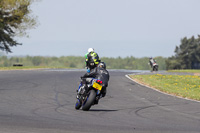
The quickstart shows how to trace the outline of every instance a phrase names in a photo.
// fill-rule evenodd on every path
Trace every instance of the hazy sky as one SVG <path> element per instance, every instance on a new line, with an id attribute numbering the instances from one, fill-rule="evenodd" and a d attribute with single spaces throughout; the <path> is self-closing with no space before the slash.
<path id="1" fill-rule="evenodd" d="M 196 37 L 200 32 L 200 0 L 43 0 L 32 6 L 33 14 L 37 15 L 40 24 L 36 29 L 29 31 L 30 38 L 18 38 L 18 41 L 23 43 L 23 45 L 12 48 L 13 53 L 7 55 L 26 55 L 35 56 L 39 55 L 44 56 L 67 56 L 71 55 L 78 56 L 84 56 L 84 55 L 89 47 L 93 47 L 99 55 L 101 57 L 115 57 L 122 56 L 120 57 L 132 56 L 137 57 L 162 56 L 167 57 L 172 56 L 176 45 L 180 45 L 180 40 L 185 36 L 189 38 L 194 35 Z"/>

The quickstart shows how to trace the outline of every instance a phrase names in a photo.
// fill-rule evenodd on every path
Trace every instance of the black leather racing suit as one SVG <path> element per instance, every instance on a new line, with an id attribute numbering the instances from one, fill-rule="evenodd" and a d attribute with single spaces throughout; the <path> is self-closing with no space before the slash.
<path id="1" fill-rule="evenodd" d="M 110 79 L 109 72 L 105 69 L 100 67 L 96 67 L 89 72 L 91 73 L 86 73 L 82 78 L 84 79 L 89 78 L 93 78 L 101 80 L 103 83 L 104 84 L 101 92 L 104 97 L 106 93 L 106 88 L 108 85 L 109 77 Z M 84 83 L 84 80 L 83 81 Z M 86 80 L 85 81 L 86 83 Z"/>

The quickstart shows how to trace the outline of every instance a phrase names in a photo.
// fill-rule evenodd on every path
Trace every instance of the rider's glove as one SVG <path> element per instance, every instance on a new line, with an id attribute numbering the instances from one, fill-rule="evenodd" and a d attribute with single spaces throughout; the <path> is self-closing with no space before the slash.
<path id="1" fill-rule="evenodd" d="M 90 69 L 87 69 L 88 74 L 90 71 Z"/>

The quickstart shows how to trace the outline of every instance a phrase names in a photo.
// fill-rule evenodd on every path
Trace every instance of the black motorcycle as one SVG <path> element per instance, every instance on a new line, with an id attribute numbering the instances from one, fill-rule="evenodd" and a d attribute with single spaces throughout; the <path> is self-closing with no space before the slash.
<path id="1" fill-rule="evenodd" d="M 96 102 L 97 104 L 100 97 L 100 93 L 102 89 L 103 83 L 101 80 L 96 79 L 92 79 L 90 83 L 85 85 L 87 85 L 87 87 L 85 86 L 81 83 L 80 83 L 77 95 L 77 100 L 75 105 L 75 109 L 77 110 L 81 108 L 82 106 L 82 110 L 87 111 L 91 108 L 91 106 L 96 104 Z"/>
<path id="2" fill-rule="evenodd" d="M 153 71 L 158 71 L 158 64 L 157 63 L 153 63 Z"/>

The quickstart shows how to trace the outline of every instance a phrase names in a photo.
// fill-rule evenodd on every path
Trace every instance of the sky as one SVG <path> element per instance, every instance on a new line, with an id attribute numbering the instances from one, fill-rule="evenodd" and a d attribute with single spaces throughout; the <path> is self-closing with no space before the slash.
<path id="1" fill-rule="evenodd" d="M 41 0 L 41 1 L 33 4 L 31 8 L 34 15 L 38 16 L 39 25 L 34 29 L 28 31 L 30 38 L 17 38 L 18 42 L 23 43 L 23 45 L 15 47 L 12 47 L 12 53 L 7 54 L 10 56 L 58 56 L 56 57 L 65 56 L 84 56 L 88 48 L 93 47 L 100 57 L 125 57 L 132 56 L 140 58 L 141 57 L 154 57 L 158 56 L 169 57 L 174 55 L 175 47 L 180 45 L 181 39 L 185 37 L 189 38 L 193 36 L 197 37 L 200 32 L 200 7 L 199 9 L 200 0 Z"/>

